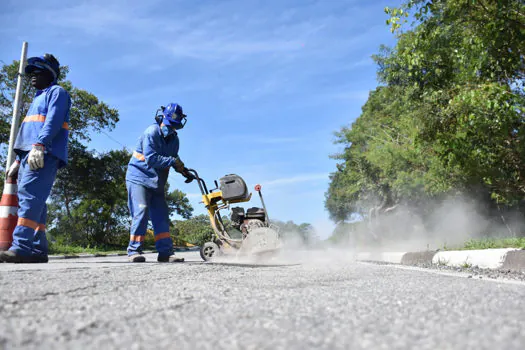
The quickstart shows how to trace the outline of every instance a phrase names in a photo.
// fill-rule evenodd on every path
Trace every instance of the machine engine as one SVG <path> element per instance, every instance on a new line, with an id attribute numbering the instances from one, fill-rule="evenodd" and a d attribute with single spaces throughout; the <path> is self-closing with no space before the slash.
<path id="1" fill-rule="evenodd" d="M 267 227 L 266 214 L 263 208 L 254 207 L 250 208 L 245 212 L 245 209 L 241 207 L 233 207 L 231 210 L 231 215 L 230 219 L 233 227 L 240 231 L 245 235 L 246 235 L 252 230 L 259 227 Z"/>

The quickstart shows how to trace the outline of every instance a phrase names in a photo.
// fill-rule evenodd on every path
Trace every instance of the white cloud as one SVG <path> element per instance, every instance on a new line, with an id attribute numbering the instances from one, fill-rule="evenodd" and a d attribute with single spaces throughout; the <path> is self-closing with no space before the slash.
<path id="1" fill-rule="evenodd" d="M 367 100 L 369 95 L 369 90 L 352 90 L 348 91 L 341 91 L 333 93 L 329 95 L 331 98 L 343 100 L 354 100 L 363 101 L 363 102 Z"/>
<path id="2" fill-rule="evenodd" d="M 234 57 L 246 56 L 259 54 L 278 53 L 297 51 L 301 49 L 300 42 L 296 41 L 282 40 L 277 39 L 271 40 L 259 40 L 251 41 L 238 38 L 233 42 L 229 40 L 227 35 L 209 40 L 204 39 L 206 35 L 202 36 L 191 32 L 186 34 L 186 38 L 177 40 L 172 44 L 165 44 L 160 41 L 158 45 L 168 49 L 174 57 L 184 57 L 200 59 L 211 59 L 215 60 L 222 59 L 230 59 Z"/>
<path id="3" fill-rule="evenodd" d="M 238 143 L 247 143 L 251 145 L 257 144 L 266 145 L 277 145 L 288 144 L 286 145 L 301 143 L 305 143 L 305 138 L 297 137 L 285 137 L 287 136 L 279 137 L 263 137 L 259 136 L 260 134 L 251 135 L 241 134 L 234 134 L 230 135 L 225 135 L 221 137 L 221 142 L 226 142 L 234 140 Z"/>
<path id="4" fill-rule="evenodd" d="M 265 23 L 258 23 L 242 17 L 229 15 L 216 16 L 224 11 L 215 4 L 198 7 L 195 13 L 184 13 L 184 8 L 180 9 L 181 13 L 174 17 L 172 13 L 158 13 L 155 8 L 156 2 L 130 1 L 91 1 L 81 2 L 69 7 L 52 8 L 47 10 L 39 9 L 39 15 L 49 27 L 84 33 L 83 39 L 102 37 L 117 39 L 124 39 L 128 42 L 138 42 L 145 46 L 156 47 L 158 53 L 167 53 L 174 57 L 220 60 L 234 56 L 244 56 L 258 54 L 280 53 L 300 50 L 305 35 L 298 35 L 298 31 L 310 35 L 323 27 L 321 26 L 304 22 L 281 28 L 275 33 L 271 32 L 272 27 L 264 29 Z"/>
<path id="5" fill-rule="evenodd" d="M 140 1 L 114 0 L 110 1 L 93 1 L 75 2 L 75 4 L 69 7 L 65 7 L 63 2 L 56 8 L 38 9 L 38 14 L 49 26 L 65 28 L 77 30 L 93 36 L 114 37 L 122 37 L 122 33 L 126 33 L 126 40 L 133 39 L 136 34 L 143 33 L 147 35 L 154 30 L 156 22 L 153 17 L 148 17 L 145 15 L 150 7 L 156 3 L 156 1 L 151 1 L 146 2 Z"/>
<path id="6" fill-rule="evenodd" d="M 300 183 L 305 182 L 313 182 L 321 180 L 327 180 L 330 173 L 318 173 L 316 174 L 305 174 L 289 177 L 280 178 L 268 181 L 261 182 L 268 186 L 276 186 L 292 184 Z"/>
<path id="7" fill-rule="evenodd" d="M 258 59 L 269 59 L 280 62 L 287 62 L 303 55 L 303 51 L 308 51 L 308 57 L 333 57 L 346 52 L 348 47 L 358 48 L 360 42 L 365 42 L 368 32 L 362 31 L 355 35 L 348 36 L 338 30 L 342 21 L 352 21 L 349 14 L 328 14 L 314 15 L 313 11 L 322 5 L 315 3 L 288 8 L 280 13 L 278 9 L 272 9 L 240 1 L 231 1 L 203 4 L 189 8 L 190 2 L 183 2 L 162 12 L 162 8 L 169 2 L 125 0 L 112 1 L 87 1 L 75 2 L 67 8 L 63 3 L 50 4 L 46 9 L 30 9 L 25 12 L 23 18 L 39 15 L 48 29 L 69 32 L 68 36 L 74 36 L 76 32 L 83 33 L 78 36 L 83 41 L 93 41 L 102 37 L 139 44 L 136 49 L 146 56 L 154 51 L 157 56 L 162 54 L 177 58 L 190 58 L 202 60 L 212 60 L 219 63 L 241 59 L 258 55 Z M 136 60 L 142 56 L 138 55 L 127 63 L 132 64 L 141 64 Z M 123 57 L 130 57 L 128 53 L 123 53 Z M 375 27 L 367 29 L 373 31 Z"/>
<path id="8" fill-rule="evenodd" d="M 229 84 L 230 77 L 225 73 L 224 77 L 211 79 L 225 79 L 217 92 L 223 100 L 236 99 L 245 103 L 256 101 L 264 97 L 300 94 L 306 86 L 322 79 L 318 72 L 337 75 L 344 71 L 354 70 L 372 64 L 372 60 L 360 50 L 376 33 L 385 31 L 384 26 L 368 26 L 363 30 L 349 31 L 357 22 L 352 19 L 366 11 L 348 1 L 345 11 L 334 12 L 331 5 L 318 2 L 288 6 L 284 3 L 267 5 L 237 0 L 195 4 L 190 1 L 182 1 L 175 4 L 169 1 L 112 0 L 86 0 L 66 3 L 51 0 L 44 10 L 26 6 L 15 21 L 19 27 L 21 19 L 39 16 L 46 27 L 46 40 L 66 40 L 80 46 L 101 50 L 103 45 L 112 45 L 112 49 L 118 48 L 118 53 L 105 54 L 101 51 L 98 60 L 93 63 L 107 70 L 130 71 L 137 68 L 153 75 L 169 68 L 197 64 L 219 73 L 224 65 L 228 65 L 238 71 L 237 84 Z M 342 91 L 326 96 L 321 93 L 305 99 L 304 104 L 316 104 L 319 100 L 332 99 L 366 100 L 366 92 L 352 91 Z M 201 82 L 206 80 L 199 76 Z"/>
<path id="9" fill-rule="evenodd" d="M 212 85 L 204 81 L 200 80 L 187 84 L 182 83 L 178 84 L 174 83 L 141 90 L 123 95 L 120 91 L 116 91 L 114 95 L 107 98 L 110 103 L 116 105 L 121 112 L 131 110 L 134 108 L 134 103 L 139 100 L 154 100 L 159 95 L 167 91 L 172 91 L 178 94 L 182 92 L 191 92 L 209 89 Z"/>
<path id="10" fill-rule="evenodd" d="M 187 193 L 186 196 L 188 199 L 193 200 L 199 199 L 199 201 L 202 197 L 202 194 L 200 193 Z"/>

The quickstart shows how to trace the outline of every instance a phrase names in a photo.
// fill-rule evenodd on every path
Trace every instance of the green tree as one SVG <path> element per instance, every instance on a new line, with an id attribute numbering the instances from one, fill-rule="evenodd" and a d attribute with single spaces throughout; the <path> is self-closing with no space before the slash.
<path id="1" fill-rule="evenodd" d="M 176 240 L 180 240 L 196 245 L 201 245 L 208 241 L 210 241 L 213 233 L 213 230 L 210 224 L 208 215 L 204 214 L 201 214 L 186 220 L 175 220 L 174 225 L 173 234 Z"/>
<path id="2" fill-rule="evenodd" d="M 67 90 L 71 97 L 72 105 L 70 112 L 70 121 L 69 125 L 71 141 L 90 141 L 90 132 L 97 132 L 113 129 L 119 120 L 119 115 L 117 110 L 109 107 L 107 104 L 101 101 L 93 94 L 74 86 L 71 81 L 67 80 L 67 76 L 69 72 L 69 66 L 60 66 L 61 74 L 57 83 Z M 19 61 L 14 61 L 8 65 L 3 65 L 0 71 L 0 140 L 2 144 L 6 145 L 9 138 L 10 127 L 13 109 L 13 103 L 17 81 L 18 73 Z M 20 114 L 21 120 L 25 117 L 36 91 L 31 85 L 29 77 L 24 75 L 23 78 Z"/>
<path id="3" fill-rule="evenodd" d="M 525 3 L 516 0 L 488 1 L 463 0 L 459 1 L 409 1 L 399 11 L 415 11 L 416 25 L 414 29 L 400 35 L 398 45 L 389 55 L 378 58 L 380 80 L 390 86 L 416 87 L 412 97 L 415 112 L 414 117 L 421 127 L 417 140 L 421 145 L 431 148 L 452 180 L 453 187 L 464 192 L 487 192 L 499 202 L 514 205 L 524 196 L 523 147 L 525 99 L 523 84 L 525 73 Z"/>
<path id="4" fill-rule="evenodd" d="M 65 243 L 74 243 L 83 245 L 118 244 L 127 239 L 129 223 L 127 204 L 127 195 L 125 185 L 125 176 L 127 164 L 131 155 L 127 150 L 115 150 L 95 156 L 92 152 L 86 151 L 84 147 L 76 147 L 75 157 L 71 165 L 60 172 L 51 196 L 53 203 L 65 203 L 61 206 L 53 206 L 54 210 L 52 214 L 56 224 L 51 226 L 51 234 L 57 237 L 61 236 Z"/>
<path id="5" fill-rule="evenodd" d="M 352 125 L 336 132 L 337 142 L 344 147 L 343 152 L 334 156 L 338 163 L 326 195 L 325 205 L 334 221 L 343 223 L 355 213 L 360 213 L 368 224 L 383 214 L 404 204 L 421 210 L 423 219 L 432 208 L 421 205 L 429 200 L 439 200 L 446 196 L 467 194 L 486 204 L 492 211 L 500 208 L 524 210 L 522 200 L 525 194 L 525 139 L 525 96 L 523 85 L 525 74 L 525 4 L 518 0 L 485 1 L 473 0 L 440 0 L 432 1 L 412 0 L 398 8 L 385 10 L 390 16 L 389 23 L 398 40 L 394 48 L 382 47 L 374 58 L 378 66 L 378 78 L 381 85 L 371 93 L 360 115 Z M 411 18 L 415 20 L 408 28 L 406 22 Z"/>
<path id="6" fill-rule="evenodd" d="M 317 234 L 315 230 L 311 224 L 305 223 L 297 224 L 291 220 L 286 221 L 286 222 L 278 220 L 272 219 L 272 224 L 276 225 L 279 229 L 279 233 L 284 240 L 297 240 L 303 244 L 306 245 L 312 244 L 318 240 Z"/>
<path id="7" fill-rule="evenodd" d="M 85 142 L 90 140 L 90 132 L 99 132 L 103 130 L 110 130 L 114 128 L 119 119 L 119 115 L 117 110 L 100 101 L 96 96 L 86 91 L 73 86 L 71 82 L 66 79 L 69 72 L 69 66 L 62 66 L 58 83 L 67 90 L 71 97 L 72 101 L 72 106 L 70 112 L 70 121 L 69 125 L 70 133 L 70 142 L 77 143 Z M 0 71 L 0 141 L 2 146 L 0 146 L 0 168 L 3 169 L 5 164 L 13 110 L 13 104 L 18 75 L 19 61 L 13 61 L 12 63 L 3 65 Z M 25 117 L 36 91 L 31 85 L 29 77 L 24 75 L 23 77 L 22 92 L 20 108 L 20 122 Z M 3 188 L 3 181 L 4 177 L 2 175 L 1 179 Z"/>
<path id="8" fill-rule="evenodd" d="M 169 184 L 166 187 L 166 200 L 171 213 L 175 213 L 185 219 L 190 219 L 192 216 L 193 208 L 190 203 L 188 198 L 187 198 L 186 194 L 181 191 L 176 189 L 170 192 L 169 189 Z"/>

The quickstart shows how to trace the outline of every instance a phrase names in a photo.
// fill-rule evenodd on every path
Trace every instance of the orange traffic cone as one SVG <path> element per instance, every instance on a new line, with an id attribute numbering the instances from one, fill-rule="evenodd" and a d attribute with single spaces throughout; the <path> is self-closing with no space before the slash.
<path id="1" fill-rule="evenodd" d="M 17 184 L 17 179 L 12 177 L 7 177 L 5 182 L 4 189 L 0 202 L 0 251 L 4 251 L 9 249 L 12 243 L 13 237 L 13 232 L 17 224 L 18 217 L 17 215 L 18 207 Z"/>

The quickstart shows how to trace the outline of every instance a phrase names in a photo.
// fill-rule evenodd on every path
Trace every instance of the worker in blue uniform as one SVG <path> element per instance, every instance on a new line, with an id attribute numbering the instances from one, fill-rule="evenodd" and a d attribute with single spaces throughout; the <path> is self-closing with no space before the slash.
<path id="1" fill-rule="evenodd" d="M 181 262 L 185 259 L 176 257 L 174 253 L 172 240 L 169 231 L 169 212 L 165 197 L 165 187 L 169 172 L 172 167 L 186 178 L 186 184 L 194 179 L 178 156 L 179 148 L 179 139 L 176 131 L 183 128 L 186 122 L 186 117 L 181 106 L 175 103 L 170 103 L 165 107 L 161 107 L 162 114 L 156 117 L 156 122 L 148 127 L 140 137 L 129 163 L 126 175 L 126 185 L 128 193 L 128 204 L 132 220 L 129 245 L 127 251 L 130 262 L 145 262 L 145 257 L 141 254 L 149 218 L 152 223 L 156 249 L 158 253 L 157 262 Z"/>
<path id="2" fill-rule="evenodd" d="M 30 75 L 32 85 L 37 91 L 26 116 L 22 121 L 14 146 L 14 151 L 17 155 L 15 161 L 8 170 L 7 175 L 13 177 L 18 175 L 18 195 L 19 205 L 17 225 L 13 233 L 13 242 L 9 250 L 0 254 L 0 261 L 16 263 L 48 263 L 48 245 L 45 232 L 45 228 L 47 213 L 46 201 L 56 178 L 57 170 L 67 164 L 67 149 L 69 129 L 69 113 L 71 105 L 71 100 L 67 90 L 56 84 L 60 74 L 59 61 L 50 53 L 39 57 L 28 58 L 25 73 Z"/>

